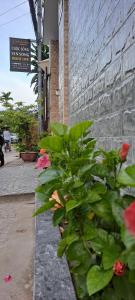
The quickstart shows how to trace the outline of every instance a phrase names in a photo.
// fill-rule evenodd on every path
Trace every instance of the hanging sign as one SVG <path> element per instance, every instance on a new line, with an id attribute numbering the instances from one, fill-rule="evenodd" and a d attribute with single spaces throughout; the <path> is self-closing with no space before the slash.
<path id="1" fill-rule="evenodd" d="M 10 39 L 10 71 L 21 72 L 30 72 L 31 70 L 31 43 L 29 39 L 11 38 Z"/>

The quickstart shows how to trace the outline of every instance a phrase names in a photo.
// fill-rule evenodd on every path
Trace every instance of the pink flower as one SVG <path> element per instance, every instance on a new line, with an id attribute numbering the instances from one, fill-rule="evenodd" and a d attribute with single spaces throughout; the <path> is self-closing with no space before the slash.
<path id="1" fill-rule="evenodd" d="M 124 214 L 124 221 L 127 228 L 131 234 L 135 235 L 135 201 L 134 201 L 125 209 Z"/>
<path id="2" fill-rule="evenodd" d="M 38 158 L 38 160 L 36 164 L 36 168 L 41 169 L 49 167 L 51 164 L 50 160 L 49 159 L 49 155 L 48 154 L 44 154 L 42 157 Z"/>
<path id="3" fill-rule="evenodd" d="M 123 276 L 125 272 L 125 266 L 121 261 L 118 260 L 114 263 L 113 268 L 114 274 L 118 276 Z"/>
<path id="4" fill-rule="evenodd" d="M 128 154 L 129 150 L 131 146 L 132 145 L 126 143 L 122 145 L 120 152 L 120 157 L 122 161 L 125 161 Z"/>
<path id="5" fill-rule="evenodd" d="M 4 277 L 4 281 L 7 283 L 12 281 L 12 276 L 11 275 L 7 275 Z"/>

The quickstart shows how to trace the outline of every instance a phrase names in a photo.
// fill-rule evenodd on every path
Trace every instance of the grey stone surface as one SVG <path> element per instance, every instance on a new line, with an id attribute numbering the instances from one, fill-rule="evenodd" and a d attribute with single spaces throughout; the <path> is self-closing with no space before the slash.
<path id="1" fill-rule="evenodd" d="M 0 196 L 7 195 L 22 194 L 29 193 L 33 193 L 37 184 L 37 176 L 39 172 L 39 171 L 35 169 L 35 163 L 21 163 L 21 165 L 15 161 L 15 163 L 13 162 L 9 163 L 5 166 L 1 168 L 0 169 Z"/>
<path id="2" fill-rule="evenodd" d="M 100 142 L 104 140 L 104 145 L 116 145 L 113 142 L 115 138 L 122 142 L 131 140 L 133 148 L 131 157 L 134 162 L 134 144 L 133 142 L 135 134 L 135 0 L 95 0 L 91 1 L 85 0 L 69 0 L 69 42 L 68 46 L 69 52 L 69 109 L 70 123 L 72 124 L 85 119 L 90 119 L 94 120 L 93 134 Z M 110 141 L 110 136 L 112 139 L 112 144 Z M 62 47 L 61 42 L 59 47 Z"/>
<path id="3" fill-rule="evenodd" d="M 76 298 L 71 279 L 67 263 L 65 257 L 61 258 L 57 258 L 57 248 L 58 242 L 60 238 L 60 234 L 58 228 L 54 228 L 52 224 L 52 213 L 46 213 L 36 217 L 36 239 L 35 262 L 35 278 L 34 293 L 33 300 L 75 300 Z"/>

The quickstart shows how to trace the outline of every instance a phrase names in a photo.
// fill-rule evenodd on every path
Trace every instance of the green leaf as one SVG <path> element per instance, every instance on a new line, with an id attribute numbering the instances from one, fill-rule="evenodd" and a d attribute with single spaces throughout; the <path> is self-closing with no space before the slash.
<path id="1" fill-rule="evenodd" d="M 116 200 L 118 200 L 118 193 L 115 191 L 109 190 L 108 189 L 106 193 L 103 197 L 105 201 L 109 201 L 110 205 L 111 203 L 112 202 Z"/>
<path id="2" fill-rule="evenodd" d="M 50 124 L 50 128 L 54 134 L 55 134 L 59 136 L 63 136 L 67 133 L 68 127 L 64 124 L 55 122 L 55 123 Z"/>
<path id="3" fill-rule="evenodd" d="M 47 198 L 48 201 L 48 197 L 45 196 L 47 195 L 45 193 L 37 192 L 35 194 L 36 199 L 37 199 L 41 201 L 45 201 L 46 199 Z"/>
<path id="4" fill-rule="evenodd" d="M 103 251 L 102 260 L 103 267 L 106 271 L 107 270 L 113 267 L 114 263 L 119 257 L 121 250 L 122 249 L 118 246 L 114 244 L 115 245 L 113 245 L 109 247 L 106 246 Z"/>
<path id="5" fill-rule="evenodd" d="M 129 272 L 129 281 L 134 284 L 135 284 L 135 269 Z"/>
<path id="6" fill-rule="evenodd" d="M 32 215 L 35 216 L 45 212 L 46 211 L 53 207 L 54 207 L 54 205 L 55 201 L 50 201 L 44 204 L 44 205 L 37 209 L 35 213 Z"/>
<path id="7" fill-rule="evenodd" d="M 78 140 L 82 135 L 83 137 L 83 135 L 90 126 L 92 126 L 93 122 L 91 121 L 84 121 L 80 123 L 75 125 L 75 126 L 70 129 L 69 134 L 70 138 L 74 140 Z"/>
<path id="8" fill-rule="evenodd" d="M 76 200 L 71 200 L 67 202 L 66 205 L 66 212 L 68 212 L 75 208 L 76 207 L 80 206 L 81 204 L 81 202 Z"/>
<path id="9" fill-rule="evenodd" d="M 123 217 L 123 209 L 119 203 L 117 202 L 119 201 L 115 201 L 111 202 L 112 209 L 112 213 L 115 219 L 115 220 L 119 226 L 122 226 L 124 224 Z"/>
<path id="10" fill-rule="evenodd" d="M 125 275 L 125 276 L 120 277 L 116 276 L 113 277 L 113 283 L 112 281 L 116 294 L 120 297 L 117 299 L 128 300 L 133 300 L 135 299 L 134 295 L 135 297 L 135 284 L 132 284 L 129 280 L 127 271 Z"/>
<path id="11" fill-rule="evenodd" d="M 79 239 L 79 236 L 76 234 L 71 234 L 70 236 L 66 236 L 66 238 L 60 240 L 58 247 L 58 249 L 57 253 L 60 258 L 63 254 L 66 248 L 70 246 L 71 244 Z"/>
<path id="12" fill-rule="evenodd" d="M 108 285 L 111 280 L 113 276 L 113 270 L 108 270 L 106 271 L 102 269 L 98 266 L 94 265 L 89 271 L 87 275 L 87 287 L 89 295 L 90 296 L 94 294 L 102 289 Z"/>
<path id="13" fill-rule="evenodd" d="M 53 225 L 56 226 L 60 224 L 60 223 L 63 219 L 65 215 L 65 209 L 63 208 L 59 208 L 61 209 L 57 209 L 54 213 L 53 218 Z"/>
<path id="14" fill-rule="evenodd" d="M 88 271 L 91 265 L 92 261 L 90 255 L 88 256 L 84 259 L 83 259 L 82 263 L 81 263 L 78 265 L 77 265 L 71 269 L 71 272 L 75 274 L 75 273 L 78 274 L 83 275 L 81 274 L 86 274 Z"/>
<path id="15" fill-rule="evenodd" d="M 129 269 L 131 270 L 135 270 L 135 251 L 133 251 L 129 253 L 127 261 Z"/>
<path id="16" fill-rule="evenodd" d="M 100 163 L 95 163 L 97 164 L 93 165 L 90 171 L 92 175 L 102 178 L 104 178 L 108 176 L 108 170 L 106 166 Z"/>
<path id="17" fill-rule="evenodd" d="M 125 194 L 124 195 L 122 198 L 123 206 L 125 208 L 131 204 L 134 200 L 135 197 L 133 195 Z"/>
<path id="18" fill-rule="evenodd" d="M 94 139 L 90 140 L 92 139 L 89 140 L 89 139 L 86 140 L 84 140 L 84 142 L 85 144 L 87 140 L 88 140 L 86 147 L 86 149 L 93 150 L 95 146 L 96 142 L 96 140 Z"/>
<path id="19" fill-rule="evenodd" d="M 71 244 L 79 239 L 79 236 L 75 233 L 72 234 L 68 236 L 66 236 L 67 245 L 70 246 Z"/>
<path id="20" fill-rule="evenodd" d="M 131 165 L 133 166 L 129 166 L 120 172 L 118 177 L 117 179 L 120 184 L 131 187 L 135 187 L 135 165 Z"/>
<path id="21" fill-rule="evenodd" d="M 84 255 L 84 248 L 83 244 L 80 240 L 75 242 L 67 249 L 67 258 L 69 261 L 78 260 L 78 259 L 81 260 L 82 256 L 82 252 Z"/>
<path id="22" fill-rule="evenodd" d="M 59 178 L 62 174 L 62 172 L 57 169 L 48 168 L 39 175 L 39 180 L 40 184 L 44 184 Z"/>
<path id="23" fill-rule="evenodd" d="M 98 194 L 102 194 L 101 195 L 106 193 L 106 189 L 105 185 L 99 182 L 96 182 L 92 187 L 92 191 L 94 191 L 98 193 Z"/>
<path id="24" fill-rule="evenodd" d="M 76 180 L 73 185 L 72 187 L 73 189 L 77 189 L 83 186 L 84 186 L 84 185 L 83 181 L 77 180 Z"/>
<path id="25" fill-rule="evenodd" d="M 133 246 L 135 245 L 135 237 L 130 234 L 127 229 L 123 228 L 122 229 L 121 234 L 121 238 L 123 242 L 127 249 L 129 249 Z"/>
<path id="26" fill-rule="evenodd" d="M 85 223 L 84 226 L 84 236 L 85 240 L 91 240 L 95 238 L 96 238 L 97 234 L 97 229 L 90 224 L 89 223 Z"/>
<path id="27" fill-rule="evenodd" d="M 82 274 L 84 275 L 80 274 L 74 274 L 75 285 L 78 298 L 77 296 L 77 299 L 81 300 L 85 300 L 85 299 L 87 300 L 88 293 L 87 292 L 86 279 L 86 275 Z M 96 298 L 95 300 L 97 300 Z"/>
<path id="28" fill-rule="evenodd" d="M 79 173 L 79 174 L 82 178 L 85 174 L 88 174 L 86 173 L 90 174 L 90 171 L 92 167 L 92 165 L 87 165 L 89 164 L 85 165 L 84 166 L 80 168 Z"/>
<path id="29" fill-rule="evenodd" d="M 91 203 L 97 202 L 101 200 L 101 198 L 97 192 L 92 190 L 90 190 L 88 191 L 87 200 L 90 204 Z"/>
<path id="30" fill-rule="evenodd" d="M 99 252 L 103 251 L 106 247 L 114 245 L 114 240 L 113 236 L 106 231 L 100 228 L 98 229 L 96 229 L 96 235 L 94 239 L 92 239 L 91 243 L 91 247 L 92 247 L 94 251 Z"/>
<path id="31" fill-rule="evenodd" d="M 135 181 L 135 165 L 130 165 L 132 166 L 128 166 L 126 169 L 127 174 L 130 176 L 132 176 L 132 177 Z"/>
<path id="32" fill-rule="evenodd" d="M 96 215 L 100 217 L 104 220 L 108 222 L 111 221 L 113 221 L 112 213 L 111 210 L 110 203 L 104 200 L 100 200 L 102 201 L 92 204 L 92 209 L 95 213 Z"/>
<path id="33" fill-rule="evenodd" d="M 73 260 L 74 262 L 78 262 L 77 266 L 81 264 L 78 263 L 83 263 L 87 260 L 91 261 L 90 260 L 90 255 L 84 246 L 83 242 L 80 240 L 73 242 L 68 248 L 66 252 L 67 258 L 72 264 Z"/>
<path id="34" fill-rule="evenodd" d="M 82 158 L 77 158 L 71 161 L 70 166 L 72 170 L 72 172 L 76 173 L 79 169 L 80 172 L 80 168 L 83 166 L 88 166 L 89 162 L 89 159 L 84 157 L 80 157 Z"/>
<path id="35" fill-rule="evenodd" d="M 57 152 L 61 152 L 63 148 L 63 144 L 62 139 L 60 136 L 48 136 L 44 138 L 39 142 L 39 147 L 44 148 L 42 149 L 46 149 L 50 151 Z"/>
<path id="36" fill-rule="evenodd" d="M 65 251 L 67 244 L 67 243 L 66 239 L 61 239 L 59 242 L 57 252 L 58 257 L 62 257 Z"/>
<path id="37" fill-rule="evenodd" d="M 118 298 L 115 292 L 114 289 L 108 286 L 103 292 L 101 300 L 121 300 L 121 299 L 118 295 Z M 97 300 L 100 300 L 100 298 L 97 298 Z M 96 298 L 92 299 L 95 300 L 95 299 Z"/>

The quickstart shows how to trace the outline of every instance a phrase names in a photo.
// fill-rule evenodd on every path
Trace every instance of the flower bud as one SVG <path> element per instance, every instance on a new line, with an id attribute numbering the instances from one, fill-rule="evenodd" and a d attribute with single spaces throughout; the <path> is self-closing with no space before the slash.
<path id="1" fill-rule="evenodd" d="M 122 161 L 125 161 L 128 154 L 129 150 L 131 146 L 132 145 L 126 143 L 122 145 L 120 152 L 120 157 Z"/>
<path id="2" fill-rule="evenodd" d="M 123 276 L 125 273 L 125 265 L 120 261 L 118 260 L 114 263 L 113 268 L 114 274 L 117 276 Z"/>

